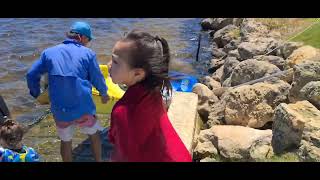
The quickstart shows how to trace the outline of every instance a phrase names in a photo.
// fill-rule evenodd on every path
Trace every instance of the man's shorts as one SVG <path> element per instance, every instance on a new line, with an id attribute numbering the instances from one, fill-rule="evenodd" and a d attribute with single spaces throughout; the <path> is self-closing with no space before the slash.
<path id="1" fill-rule="evenodd" d="M 80 128 L 80 132 L 84 134 L 91 135 L 95 134 L 98 131 L 102 131 L 103 129 L 99 122 L 94 115 L 83 115 L 82 117 L 76 120 L 74 120 L 70 122 L 65 122 L 55 119 L 57 130 L 59 138 L 63 141 L 70 141 L 72 140 L 75 128 L 75 127 L 79 127 Z"/>

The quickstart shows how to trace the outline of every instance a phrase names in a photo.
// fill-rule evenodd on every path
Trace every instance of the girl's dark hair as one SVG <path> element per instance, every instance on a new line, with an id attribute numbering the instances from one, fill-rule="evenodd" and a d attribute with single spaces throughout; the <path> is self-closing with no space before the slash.
<path id="1" fill-rule="evenodd" d="M 133 68 L 141 68 L 145 70 L 146 76 L 142 82 L 147 88 L 152 89 L 159 89 L 162 93 L 166 89 L 168 96 L 172 90 L 170 79 L 168 75 L 170 58 L 170 51 L 169 46 L 167 42 L 164 38 L 157 36 L 153 36 L 146 32 L 138 30 L 133 30 L 123 36 L 125 37 L 120 41 L 125 42 L 133 42 L 134 44 L 132 50 L 128 53 L 130 54 L 128 62 L 129 66 Z"/>
<path id="2" fill-rule="evenodd" d="M 20 141 L 21 143 L 25 130 L 24 132 L 24 128 L 18 123 L 12 120 L 8 120 L 1 124 L 0 129 L 0 138 L 6 142 L 10 147 L 15 147 Z"/>

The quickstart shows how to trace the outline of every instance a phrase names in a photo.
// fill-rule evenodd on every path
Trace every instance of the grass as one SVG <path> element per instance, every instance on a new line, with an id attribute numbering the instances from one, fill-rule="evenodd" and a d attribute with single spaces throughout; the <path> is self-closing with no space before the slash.
<path id="1" fill-rule="evenodd" d="M 265 162 L 300 162 L 299 159 L 298 155 L 297 155 L 293 153 L 284 153 L 286 154 L 279 155 L 275 155 L 268 159 L 265 159 L 264 163 Z"/>
<path id="2" fill-rule="evenodd" d="M 318 18 L 257 18 L 256 20 L 267 26 L 270 30 L 272 30 L 280 32 L 282 39 L 285 40 L 292 38 L 291 41 L 300 42 L 302 42 L 307 45 L 310 45 L 316 48 L 320 48 L 320 22 L 316 24 L 307 30 L 295 37 L 294 36 L 299 33 L 306 29 L 309 26 L 314 23 L 317 19 Z"/>

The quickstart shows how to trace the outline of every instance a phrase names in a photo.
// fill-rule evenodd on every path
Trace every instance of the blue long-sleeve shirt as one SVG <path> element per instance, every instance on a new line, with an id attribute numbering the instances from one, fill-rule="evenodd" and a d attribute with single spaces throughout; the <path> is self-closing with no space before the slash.
<path id="1" fill-rule="evenodd" d="M 36 61 L 26 75 L 28 87 L 32 96 L 36 98 L 40 95 L 40 83 L 41 75 L 48 72 L 49 95 L 51 106 L 51 111 L 56 119 L 62 121 L 71 121 L 79 118 L 85 114 L 90 114 L 94 115 L 96 112 L 96 108 L 92 98 L 92 85 L 99 91 L 101 96 L 106 96 L 107 92 L 107 88 L 104 77 L 101 72 L 96 58 L 96 54 L 90 49 L 84 46 L 80 43 L 71 39 L 66 39 L 63 43 L 47 49 L 42 52 L 40 59 Z"/>

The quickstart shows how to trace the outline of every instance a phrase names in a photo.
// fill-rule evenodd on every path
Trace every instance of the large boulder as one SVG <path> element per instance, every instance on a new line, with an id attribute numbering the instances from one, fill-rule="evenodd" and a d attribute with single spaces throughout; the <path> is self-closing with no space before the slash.
<path id="1" fill-rule="evenodd" d="M 277 53 L 276 49 L 281 43 L 277 40 L 273 38 L 261 37 L 253 37 L 247 42 L 243 42 L 237 47 L 240 49 L 238 49 L 240 56 L 242 60 L 249 59 L 253 58 L 254 56 L 261 55 L 276 55 Z"/>
<path id="2" fill-rule="evenodd" d="M 225 105 L 224 119 L 227 125 L 237 125 L 246 126 L 254 128 L 260 128 L 266 125 L 267 123 L 272 121 L 273 113 L 275 107 L 279 104 L 283 102 L 287 102 L 287 96 L 289 92 L 290 86 L 289 84 L 281 80 L 274 83 L 259 83 L 252 85 L 244 85 L 233 89 L 223 94 L 223 97 L 221 101 L 223 101 Z"/>
<path id="3" fill-rule="evenodd" d="M 268 44 L 258 44 L 251 42 L 243 42 L 239 44 L 238 49 L 239 54 L 242 60 L 250 59 L 257 55 L 262 55 L 266 53 L 267 45 Z"/>
<path id="4" fill-rule="evenodd" d="M 218 152 L 222 160 L 231 161 L 258 161 L 272 155 L 271 139 L 272 135 L 272 130 L 257 130 L 252 128 L 237 126 L 220 125 L 216 125 L 209 129 L 200 131 L 199 138 L 199 142 L 197 146 L 204 147 L 206 148 L 200 148 L 196 147 L 196 149 L 203 149 L 201 154 L 203 155 L 202 158 L 207 157 L 216 157 Z"/>
<path id="5" fill-rule="evenodd" d="M 234 86 L 253 80 L 261 78 L 275 73 L 280 71 L 280 69 L 276 66 L 267 62 L 254 60 L 255 59 L 250 59 L 241 62 L 234 68 L 232 73 L 231 76 L 231 85 Z"/>
<path id="6" fill-rule="evenodd" d="M 304 62 L 308 61 L 317 56 L 317 54 L 318 50 L 315 48 L 311 46 L 303 46 L 293 51 L 291 55 L 287 58 L 286 63 L 286 69 L 291 68 L 295 65 L 300 64 Z M 316 58 L 315 60 L 320 62 L 319 60 L 320 58 Z"/>
<path id="7" fill-rule="evenodd" d="M 300 96 L 301 94 L 302 98 L 307 100 L 313 104 L 313 105 L 319 109 L 320 109 L 320 81 L 312 81 L 308 83 L 300 90 Z"/>
<path id="8" fill-rule="evenodd" d="M 306 156 L 307 156 L 308 152 L 306 149 L 310 152 L 317 152 L 312 154 L 314 158 L 318 161 L 320 161 L 320 111 L 315 108 L 312 104 L 307 101 L 300 101 L 293 104 L 288 104 L 282 103 L 275 109 L 275 113 L 273 119 L 274 122 L 272 131 L 273 133 L 272 140 L 272 144 L 274 152 L 278 154 L 295 149 L 302 145 L 303 147 L 300 147 L 300 152 Z M 302 144 L 302 139 L 304 142 Z"/>
<path id="9" fill-rule="evenodd" d="M 292 87 L 290 90 L 289 99 L 292 103 L 293 102 L 305 99 L 304 98 L 303 94 L 300 93 L 300 90 L 308 83 L 312 81 L 320 81 L 320 62 L 317 62 L 310 61 L 294 66 L 294 73 L 293 78 Z"/>
<path id="10" fill-rule="evenodd" d="M 222 48 L 234 39 L 236 38 L 233 32 L 234 31 L 235 31 L 239 28 L 236 26 L 231 24 L 215 32 L 213 37 L 213 41 L 217 44 L 219 48 Z"/>

